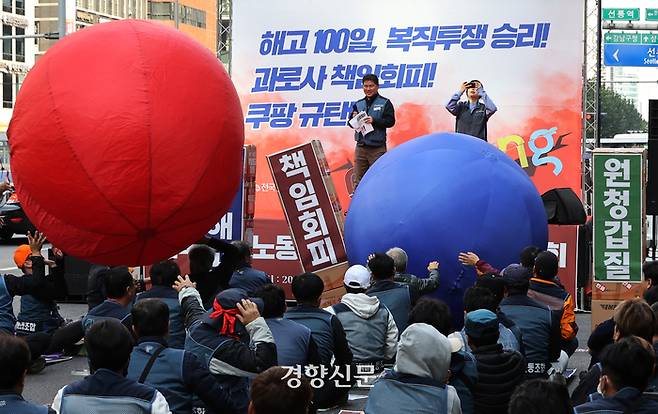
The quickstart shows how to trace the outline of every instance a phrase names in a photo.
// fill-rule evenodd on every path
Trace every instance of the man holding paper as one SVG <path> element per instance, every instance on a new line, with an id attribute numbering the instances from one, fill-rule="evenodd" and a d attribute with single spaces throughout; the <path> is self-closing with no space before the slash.
<path id="1" fill-rule="evenodd" d="M 386 129 L 394 126 L 395 122 L 394 108 L 390 101 L 378 94 L 379 81 L 376 75 L 368 74 L 363 77 L 363 89 L 365 96 L 353 105 L 348 125 L 355 130 L 355 136 L 356 144 L 353 176 L 354 190 L 358 185 L 361 179 L 370 166 L 381 156 L 386 152 Z"/>

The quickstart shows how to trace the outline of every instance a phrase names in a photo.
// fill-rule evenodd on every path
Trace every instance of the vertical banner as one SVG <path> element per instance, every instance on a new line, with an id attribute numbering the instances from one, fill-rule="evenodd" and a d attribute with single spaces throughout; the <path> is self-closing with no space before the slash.
<path id="1" fill-rule="evenodd" d="M 208 237 L 230 241 L 235 240 L 245 240 L 251 243 L 253 235 L 253 221 L 255 206 L 255 188 L 256 166 L 256 147 L 252 145 L 245 145 L 243 149 L 243 168 L 241 176 L 241 183 L 228 211 L 208 233 Z"/>
<path id="2" fill-rule="evenodd" d="M 578 253 L 579 225 L 561 225 L 549 224 L 548 241 L 547 250 L 555 254 L 559 258 L 558 277 L 567 291 L 576 299 L 578 264 Z"/>
<path id="3" fill-rule="evenodd" d="M 417 0 L 407 5 L 396 0 L 329 1 L 319 0 L 240 0 L 233 3 L 232 57 L 233 81 L 243 106 L 246 142 L 256 146 L 261 157 L 304 144 L 312 137 L 322 142 L 338 199 L 345 210 L 349 208 L 350 176 L 354 162 L 354 135 L 347 122 L 353 103 L 363 97 L 362 77 L 371 72 L 380 78 L 379 93 L 390 100 L 395 108 L 396 125 L 388 130 L 387 146 L 389 150 L 412 139 L 433 132 L 454 131 L 455 119 L 444 106 L 464 81 L 479 79 L 499 110 L 488 120 L 488 141 L 514 159 L 532 179 L 540 194 L 554 188 L 568 187 L 581 194 L 581 161 L 583 30 L 584 0 L 506 0 L 504 5 L 486 0 L 472 0 L 465 9 L 448 0 Z M 290 237 L 272 177 L 267 169 L 259 169 L 256 180 L 255 251 L 262 251 L 253 264 L 273 274 L 289 275 L 296 270 L 291 261 L 282 263 L 273 259 L 279 245 Z"/>
<path id="4" fill-rule="evenodd" d="M 325 177 L 330 179 L 321 167 L 320 160 L 324 158 L 320 146 L 313 142 L 279 152 L 268 156 L 267 160 L 290 228 L 303 270 L 307 272 L 313 272 L 348 261 L 342 235 L 342 221 L 340 221 L 340 207 L 332 202 L 332 187 L 326 186 Z"/>
<path id="5" fill-rule="evenodd" d="M 645 255 L 645 200 L 646 170 L 645 165 L 646 149 L 595 149 L 593 153 L 593 212 L 594 226 L 593 230 L 594 266 L 594 282 L 605 282 L 636 283 L 642 281 L 642 265 Z"/>

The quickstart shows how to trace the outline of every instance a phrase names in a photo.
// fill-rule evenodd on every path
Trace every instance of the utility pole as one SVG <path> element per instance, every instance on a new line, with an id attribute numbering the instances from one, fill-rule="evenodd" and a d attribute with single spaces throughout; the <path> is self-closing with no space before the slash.
<path id="1" fill-rule="evenodd" d="M 178 29 L 179 29 L 179 24 L 180 20 L 179 11 L 180 9 L 179 0 L 176 0 L 175 3 L 174 18 L 175 24 L 175 28 Z"/>
<path id="2" fill-rule="evenodd" d="M 66 31 L 66 0 L 58 0 L 58 27 L 59 39 L 61 39 L 67 34 Z"/>

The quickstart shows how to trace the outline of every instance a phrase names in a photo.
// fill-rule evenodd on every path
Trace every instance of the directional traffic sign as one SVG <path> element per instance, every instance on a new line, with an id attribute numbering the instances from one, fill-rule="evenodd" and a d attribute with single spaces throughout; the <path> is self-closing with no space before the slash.
<path id="1" fill-rule="evenodd" d="M 651 32 L 637 33 L 615 32 L 608 32 L 604 34 L 604 43 L 627 44 L 658 44 L 658 33 Z"/>
<path id="2" fill-rule="evenodd" d="M 602 20 L 607 21 L 640 21 L 640 8 L 604 8 L 602 11 Z"/>
<path id="3" fill-rule="evenodd" d="M 631 66 L 658 67 L 658 46 L 652 45 L 615 44 L 606 44 L 604 47 L 604 64 L 607 66 Z"/>
<path id="4" fill-rule="evenodd" d="M 644 10 L 646 11 L 645 19 L 648 21 L 658 21 L 658 8 L 648 8 Z"/>

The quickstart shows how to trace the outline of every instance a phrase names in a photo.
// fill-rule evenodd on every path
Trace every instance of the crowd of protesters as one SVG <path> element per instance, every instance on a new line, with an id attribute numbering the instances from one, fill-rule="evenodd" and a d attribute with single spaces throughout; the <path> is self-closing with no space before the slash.
<path id="1" fill-rule="evenodd" d="M 642 270 L 649 286 L 644 297 L 620 302 L 612 318 L 603 322 L 592 333 L 587 344 L 593 361 L 570 396 L 562 374 L 578 345 L 573 299 L 558 280 L 558 257 L 532 246 L 520 251 L 519 260 L 498 271 L 473 252 L 462 252 L 457 259 L 465 266 L 473 266 L 479 277 L 463 294 L 464 315 L 453 315 L 446 303 L 426 295 L 440 289 L 440 263 L 429 262 L 426 276 L 407 273 L 407 252 L 395 246 L 385 253 L 374 252 L 364 265 L 352 265 L 344 274 L 345 293 L 337 304 L 323 304 L 324 281 L 313 272 L 294 276 L 291 287 L 296 304 L 289 306 L 283 288 L 273 284 L 265 273 L 251 267 L 251 247 L 243 242 L 228 243 L 214 240 L 189 249 L 190 275 L 183 275 L 174 259 L 155 263 L 150 269 L 151 288 L 140 293 L 128 268 L 93 266 L 89 276 L 88 313 L 78 321 L 64 321 L 55 302 L 62 291 L 61 252 L 54 248 L 55 261 L 47 261 L 40 255 L 45 239 L 38 233 L 28 236 L 29 244 L 17 247 L 14 259 L 23 276 L 0 276 L 0 413 L 250 413 L 308 413 L 345 406 L 352 388 L 369 389 L 365 412 L 377 414 L 410 412 L 450 414 L 658 413 L 655 393 L 658 381 L 655 370 L 658 336 L 658 262 L 646 262 Z M 32 404 L 21 397 L 29 374 L 44 369 L 43 353 L 77 354 L 84 345 L 88 359 L 90 376 L 60 388 L 49 407 Z M 19 314 L 14 316 L 13 296 L 21 296 Z M 216 251 L 222 254 L 220 265 L 213 267 Z M 457 316 L 462 329 L 452 329 Z"/>

